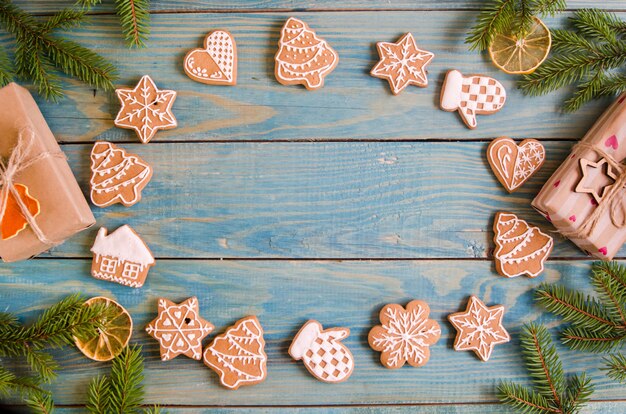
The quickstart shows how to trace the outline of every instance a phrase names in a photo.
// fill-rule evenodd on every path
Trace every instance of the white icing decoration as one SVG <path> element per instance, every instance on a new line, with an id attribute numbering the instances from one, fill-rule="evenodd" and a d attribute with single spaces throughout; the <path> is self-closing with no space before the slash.
<path id="1" fill-rule="evenodd" d="M 116 89 L 116 93 L 122 105 L 122 106 L 114 122 L 116 126 L 135 130 L 142 142 L 145 143 L 149 142 L 156 132 L 160 129 L 170 129 L 177 126 L 177 121 L 170 110 L 176 97 L 176 91 L 170 90 L 159 90 L 152 79 L 148 75 L 144 75 L 134 89 Z M 138 120 L 140 121 L 140 125 L 133 125 Z"/>
<path id="2" fill-rule="evenodd" d="M 455 351 L 472 350 L 478 353 L 480 357 L 483 361 L 487 361 L 490 357 L 495 345 L 508 342 L 511 338 L 502 325 L 502 319 L 505 308 L 501 305 L 487 307 L 477 298 L 473 296 L 469 300 L 468 307 L 465 312 L 451 315 L 449 317 L 450 321 L 458 331 L 454 346 Z M 472 342 L 478 340 L 478 345 L 473 344 Z"/>
<path id="3" fill-rule="evenodd" d="M 346 328 L 335 328 L 324 330 L 321 324 L 316 321 L 311 320 L 304 325 L 294 339 L 289 349 L 289 354 L 296 360 L 303 360 L 308 370 L 317 378 L 325 382 L 335 383 L 346 380 L 351 374 L 354 367 L 354 362 L 353 357 L 349 350 L 340 341 L 349 335 L 349 330 Z"/>
<path id="4" fill-rule="evenodd" d="M 219 336 L 205 349 L 205 363 L 219 373 L 221 382 L 226 388 L 234 389 L 251 382 L 256 383 L 262 380 L 266 377 L 266 368 L 267 356 L 264 351 L 264 342 L 262 336 L 262 329 L 256 318 L 250 317 L 240 321 L 235 325 L 228 329 L 224 334 Z M 224 341 L 225 339 L 229 345 L 229 350 L 235 350 L 234 354 L 225 353 L 214 349 L 218 341 Z M 258 365 L 259 371 L 259 375 L 253 375 L 235 366 L 237 364 L 245 366 L 251 364 L 255 366 Z M 229 372 L 233 373 L 237 376 L 237 380 L 233 383 L 227 383 L 226 378 Z M 215 364 L 206 357 L 207 353 L 209 353 L 217 358 L 218 364 Z M 237 331 L 242 331 L 242 334 L 236 334 Z"/>
<path id="5" fill-rule="evenodd" d="M 538 276 L 544 269 L 544 264 L 553 245 L 553 239 L 548 235 L 544 233 L 537 227 L 533 226 L 529 226 L 527 222 L 519 218 L 513 214 L 505 213 L 501 213 L 497 215 L 495 242 L 497 246 L 494 255 L 495 259 L 501 262 L 501 270 L 505 277 L 514 277 L 526 274 L 532 277 Z M 510 265 L 514 266 L 538 258 L 539 257 L 539 266 L 538 270 L 534 272 L 529 269 L 523 268 L 519 271 L 514 273 L 506 271 L 505 266 Z M 544 237 L 545 243 L 534 250 L 528 251 L 527 246 L 537 237 Z M 506 253 L 504 251 L 508 244 L 514 244 L 514 247 Z"/>
<path id="6" fill-rule="evenodd" d="M 141 197 L 140 186 L 144 185 L 145 181 L 149 179 L 152 171 L 151 167 L 136 156 L 127 154 L 123 149 L 118 148 L 107 142 L 97 142 L 94 146 L 91 155 L 91 165 L 92 173 L 90 184 L 92 193 L 91 197 L 92 201 L 96 206 L 103 207 L 119 202 L 129 206 L 138 202 Z M 98 203 L 94 198 L 94 193 L 98 194 L 111 192 L 118 192 L 115 196 L 104 203 Z M 124 187 L 133 186 L 133 197 L 128 201 L 123 195 Z M 139 167 L 139 173 L 133 176 L 129 176 L 129 170 L 134 167 Z M 122 156 L 122 161 L 116 164 L 112 165 L 113 159 Z M 101 180 L 97 179 L 108 174 L 108 178 Z M 96 152 L 96 149 L 104 147 L 102 151 Z"/>
<path id="7" fill-rule="evenodd" d="M 466 123 L 471 128 L 477 127 L 476 114 L 488 114 L 499 111 L 506 101 L 506 92 L 501 83 L 490 77 L 479 75 L 473 75 L 465 77 L 457 70 L 450 70 L 446 76 L 440 102 L 441 108 L 447 111 L 458 111 Z"/>
<path id="8" fill-rule="evenodd" d="M 307 87 L 311 89 L 315 89 L 323 86 L 323 78 L 334 69 L 338 59 L 338 54 L 329 46 L 325 40 L 318 38 L 316 34 L 301 20 L 294 18 L 289 18 L 281 30 L 281 35 L 279 41 L 279 49 L 275 56 L 276 65 L 277 69 L 276 74 L 278 80 L 287 83 L 300 81 L 306 83 Z M 305 54 L 307 59 L 304 63 L 294 63 L 279 58 L 284 51 L 291 52 L 294 59 L 296 58 L 295 53 L 299 55 Z M 331 57 L 330 61 L 320 62 L 320 58 L 324 52 L 329 52 Z M 312 39 L 307 46 L 303 44 L 301 39 L 306 37 L 308 34 Z M 286 52 L 285 56 L 289 56 Z"/>
<path id="9" fill-rule="evenodd" d="M 198 49 L 191 52 L 185 59 L 185 65 L 192 74 L 201 80 L 209 78 L 216 82 L 232 83 L 233 79 L 235 60 L 235 45 L 234 40 L 229 33 L 221 30 L 217 30 L 210 33 L 205 39 L 205 49 Z M 196 65 L 195 55 L 200 53 L 206 53 L 218 67 L 220 71 L 209 74 L 207 69 Z"/>
<path id="10" fill-rule="evenodd" d="M 107 229 L 102 226 L 99 230 L 91 251 L 98 256 L 104 256 L 117 259 L 121 261 L 136 263 L 144 267 L 155 263 L 155 260 L 151 252 L 141 238 L 127 225 L 123 225 L 107 236 Z"/>

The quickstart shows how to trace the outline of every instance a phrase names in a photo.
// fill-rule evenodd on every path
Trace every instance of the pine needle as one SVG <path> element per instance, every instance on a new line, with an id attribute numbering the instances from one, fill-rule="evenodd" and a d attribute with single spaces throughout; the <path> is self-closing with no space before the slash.
<path id="1" fill-rule="evenodd" d="M 50 414 L 54 412 L 54 407 L 52 398 L 49 394 L 39 393 L 32 393 L 29 397 L 24 400 L 26 404 L 34 413 L 39 414 Z"/>
<path id="2" fill-rule="evenodd" d="M 584 374 L 573 375 L 566 384 L 561 363 L 549 333 L 544 325 L 531 324 L 525 325 L 520 336 L 522 352 L 526 366 L 535 389 L 529 388 L 509 382 L 501 382 L 498 387 L 498 399 L 503 403 L 522 413 L 549 413 L 570 414 L 578 412 L 590 399 L 593 389 L 590 381 Z"/>
<path id="3" fill-rule="evenodd" d="M 511 28 L 516 17 L 515 0 L 494 0 L 489 3 L 479 14 L 475 25 L 468 34 L 465 42 L 469 44 L 470 50 L 475 50 L 482 51 L 487 50 L 493 39 L 497 33 L 504 33 Z"/>
<path id="4" fill-rule="evenodd" d="M 117 14 L 120 18 L 120 22 L 125 39 L 129 47 L 144 47 L 147 38 L 149 34 L 150 17 L 149 8 L 149 0 L 115 0 L 116 10 Z"/>
<path id="5" fill-rule="evenodd" d="M 626 382 L 626 355 L 619 353 L 611 355 L 605 359 L 607 366 L 603 369 L 607 372 L 607 376 L 612 379 L 619 382 L 624 383 Z"/>
<path id="6" fill-rule="evenodd" d="M 110 388 L 108 377 L 104 376 L 99 376 L 92 379 L 89 385 L 87 399 L 86 410 L 91 413 L 104 413 L 109 412 Z"/>
<path id="7" fill-rule="evenodd" d="M 5 49 L 0 45 L 0 88 L 13 81 L 14 77 L 14 69 L 12 64 Z"/>

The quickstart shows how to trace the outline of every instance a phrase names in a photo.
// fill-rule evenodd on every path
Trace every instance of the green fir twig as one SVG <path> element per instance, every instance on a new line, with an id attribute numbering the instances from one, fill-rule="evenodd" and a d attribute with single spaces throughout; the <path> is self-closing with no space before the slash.
<path id="1" fill-rule="evenodd" d="M 597 298 L 589 297 L 581 292 L 569 290 L 558 284 L 543 284 L 536 290 L 535 295 L 537 302 L 551 312 L 561 317 L 571 324 L 562 332 L 562 342 L 572 349 L 600 353 L 606 353 L 618 350 L 626 343 L 626 267 L 620 265 L 616 262 L 595 262 L 592 268 L 591 282 L 597 294 Z M 605 358 L 607 375 L 611 378 L 622 382 L 626 381 L 626 357 L 618 353 Z"/>
<path id="2" fill-rule="evenodd" d="M 149 34 L 150 16 L 149 9 L 150 5 L 149 0 L 115 0 L 116 11 L 119 18 L 123 33 L 127 44 L 131 47 L 144 47 Z"/>
<path id="3" fill-rule="evenodd" d="M 579 109 L 586 103 L 603 96 L 613 96 L 626 90 L 626 77 L 624 73 L 626 62 L 626 23 L 613 14 L 595 9 L 583 9 L 578 11 L 569 19 L 570 29 L 553 30 L 552 54 L 533 74 L 525 75 L 518 84 L 524 93 L 532 96 L 545 94 L 564 87 L 574 86 L 573 94 L 564 102 L 564 110 L 570 113 Z"/>
<path id="4" fill-rule="evenodd" d="M 585 374 L 574 375 L 566 382 L 561 363 L 549 333 L 543 325 L 529 324 L 524 326 L 521 336 L 522 354 L 534 388 L 530 388 L 510 382 L 501 382 L 498 387 L 498 397 L 500 401 L 523 413 L 551 413 L 568 414 L 577 413 L 588 402 L 594 388 Z"/>

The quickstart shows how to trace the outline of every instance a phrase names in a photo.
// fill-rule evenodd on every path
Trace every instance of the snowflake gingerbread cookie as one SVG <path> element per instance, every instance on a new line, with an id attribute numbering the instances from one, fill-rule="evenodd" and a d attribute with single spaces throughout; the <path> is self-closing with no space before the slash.
<path id="1" fill-rule="evenodd" d="M 430 356 L 429 347 L 437 342 L 441 334 L 440 326 L 436 321 L 428 318 L 430 309 L 424 301 L 412 300 L 405 308 L 398 304 L 389 304 L 384 306 L 380 312 L 379 318 L 381 323 L 370 330 L 368 337 L 368 341 L 371 348 L 381 352 L 381 362 L 386 368 L 395 369 L 400 368 L 406 363 L 414 367 L 424 366 L 428 361 Z"/>
<path id="2" fill-rule="evenodd" d="M 440 99 L 440 105 L 441 109 L 450 112 L 458 111 L 467 127 L 473 129 L 477 127 L 476 114 L 486 115 L 493 114 L 502 108 L 506 100 L 506 92 L 502 84 L 493 78 L 481 75 L 476 75 L 464 76 L 457 70 L 451 70 L 446 75 L 444 81 Z"/>
<path id="3" fill-rule="evenodd" d="M 289 355 L 295 360 L 303 360 L 306 368 L 314 377 L 323 382 L 336 383 L 347 380 L 353 372 L 354 366 L 354 358 L 349 350 L 341 341 L 349 336 L 350 330 L 346 328 L 332 328 L 324 330 L 322 325 L 314 320 L 309 320 L 302 327 L 293 339 L 288 351 Z"/>
<path id="4" fill-rule="evenodd" d="M 526 221 L 518 218 L 515 214 L 506 212 L 497 212 L 494 221 L 494 240 L 496 247 L 494 251 L 494 256 L 497 272 L 501 275 L 510 278 L 526 274 L 529 278 L 537 277 L 544 269 L 544 264 L 553 249 L 553 239 L 537 227 L 529 225 Z"/>
<path id="5" fill-rule="evenodd" d="M 133 89 L 116 89 L 116 93 L 121 105 L 120 109 L 114 122 L 117 127 L 135 130 L 142 143 L 148 143 L 154 136 L 158 130 L 166 130 L 175 128 L 178 122 L 172 112 L 172 107 L 177 95 L 176 91 L 170 90 L 161 90 L 157 88 L 153 80 L 146 74 Z"/>
<path id="6" fill-rule="evenodd" d="M 116 203 L 120 203 L 127 207 L 135 204 L 141 200 L 141 192 L 151 179 L 153 170 L 147 163 L 137 156 L 129 153 L 113 144 L 101 141 L 95 143 L 91 153 L 91 166 L 92 174 L 90 182 L 92 203 L 99 207 L 106 207 Z"/>
<path id="7" fill-rule="evenodd" d="M 214 85 L 236 85 L 237 77 L 237 52 L 235 40 L 231 34 L 224 30 L 215 30 L 208 33 L 204 42 L 204 49 L 195 49 L 188 52 L 184 59 L 184 72 L 193 80 L 202 83 Z"/>
<path id="8" fill-rule="evenodd" d="M 512 193 L 528 180 L 532 175 L 540 169 L 545 160 L 545 150 L 542 144 L 538 141 L 534 139 L 525 139 L 518 145 L 515 141 L 508 137 L 500 137 L 493 140 L 487 148 L 487 159 L 496 177 L 509 193 Z"/>
<path id="9" fill-rule="evenodd" d="M 202 357 L 202 340 L 215 328 L 211 323 L 200 317 L 197 297 L 191 297 L 179 304 L 174 303 L 164 298 L 158 298 L 158 316 L 147 325 L 146 332 L 159 342 L 161 358 L 164 362 L 182 354 L 199 361 Z"/>
<path id="10" fill-rule="evenodd" d="M 428 83 L 426 72 L 426 67 L 434 57 L 433 53 L 418 48 L 412 33 L 407 33 L 395 43 L 383 42 L 377 42 L 377 48 L 380 60 L 375 67 L 371 70 L 370 74 L 375 77 L 388 80 L 393 94 L 397 95 L 409 85 L 415 85 L 421 87 L 426 87 Z"/>
<path id="11" fill-rule="evenodd" d="M 505 343 L 510 341 L 510 337 L 508 333 L 502 325 L 502 320 L 504 313 L 504 306 L 500 305 L 488 307 L 479 299 L 475 296 L 471 296 L 465 311 L 448 315 L 448 319 L 457 331 L 454 347 L 456 351 L 472 350 L 483 361 L 489 360 L 495 345 Z"/>
<path id="12" fill-rule="evenodd" d="M 330 47 L 326 41 L 318 37 L 315 32 L 310 29 L 307 24 L 296 18 L 289 18 L 282 28 L 279 43 L 279 49 L 275 56 L 275 74 L 277 81 L 284 85 L 302 84 L 309 90 L 321 88 L 324 83 L 324 77 L 334 70 L 338 62 L 338 53 Z"/>
<path id="13" fill-rule="evenodd" d="M 267 373 L 266 367 L 267 363 L 267 356 L 264 350 L 265 344 L 263 336 L 263 330 L 256 316 L 249 316 L 238 321 L 224 333 L 215 337 L 212 343 L 204 350 L 204 363 L 220 375 L 220 383 L 230 389 L 236 390 L 243 385 L 254 385 L 265 380 Z"/>

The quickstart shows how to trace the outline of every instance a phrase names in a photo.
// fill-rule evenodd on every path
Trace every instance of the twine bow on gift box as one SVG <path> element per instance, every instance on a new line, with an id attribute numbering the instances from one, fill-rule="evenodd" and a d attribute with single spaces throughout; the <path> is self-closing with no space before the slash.
<path id="1" fill-rule="evenodd" d="M 34 216 L 18 191 L 14 182 L 16 175 L 40 161 L 50 157 L 65 157 L 61 151 L 53 152 L 45 151 L 32 158 L 28 158 L 34 141 L 35 134 L 31 129 L 25 128 L 18 132 L 17 143 L 13 149 L 10 156 L 6 162 L 0 156 L 0 224 L 6 216 L 10 194 L 15 201 L 22 215 L 38 239 L 43 243 L 47 245 L 53 245 L 57 243 L 48 239 L 37 223 Z"/>
<path id="2" fill-rule="evenodd" d="M 571 152 L 575 153 L 580 150 L 592 150 L 603 160 L 608 164 L 607 168 L 611 168 L 617 173 L 617 177 L 613 183 L 604 187 L 602 195 L 595 209 L 576 230 L 570 232 L 562 231 L 560 233 L 568 238 L 581 239 L 586 239 L 591 235 L 601 217 L 608 212 L 612 223 L 619 228 L 626 227 L 626 193 L 622 193 L 626 188 L 626 166 L 618 162 L 610 155 L 601 149 L 584 142 L 579 142 Z M 584 173 L 581 181 L 585 179 Z M 578 186 L 576 190 L 578 193 Z"/>

